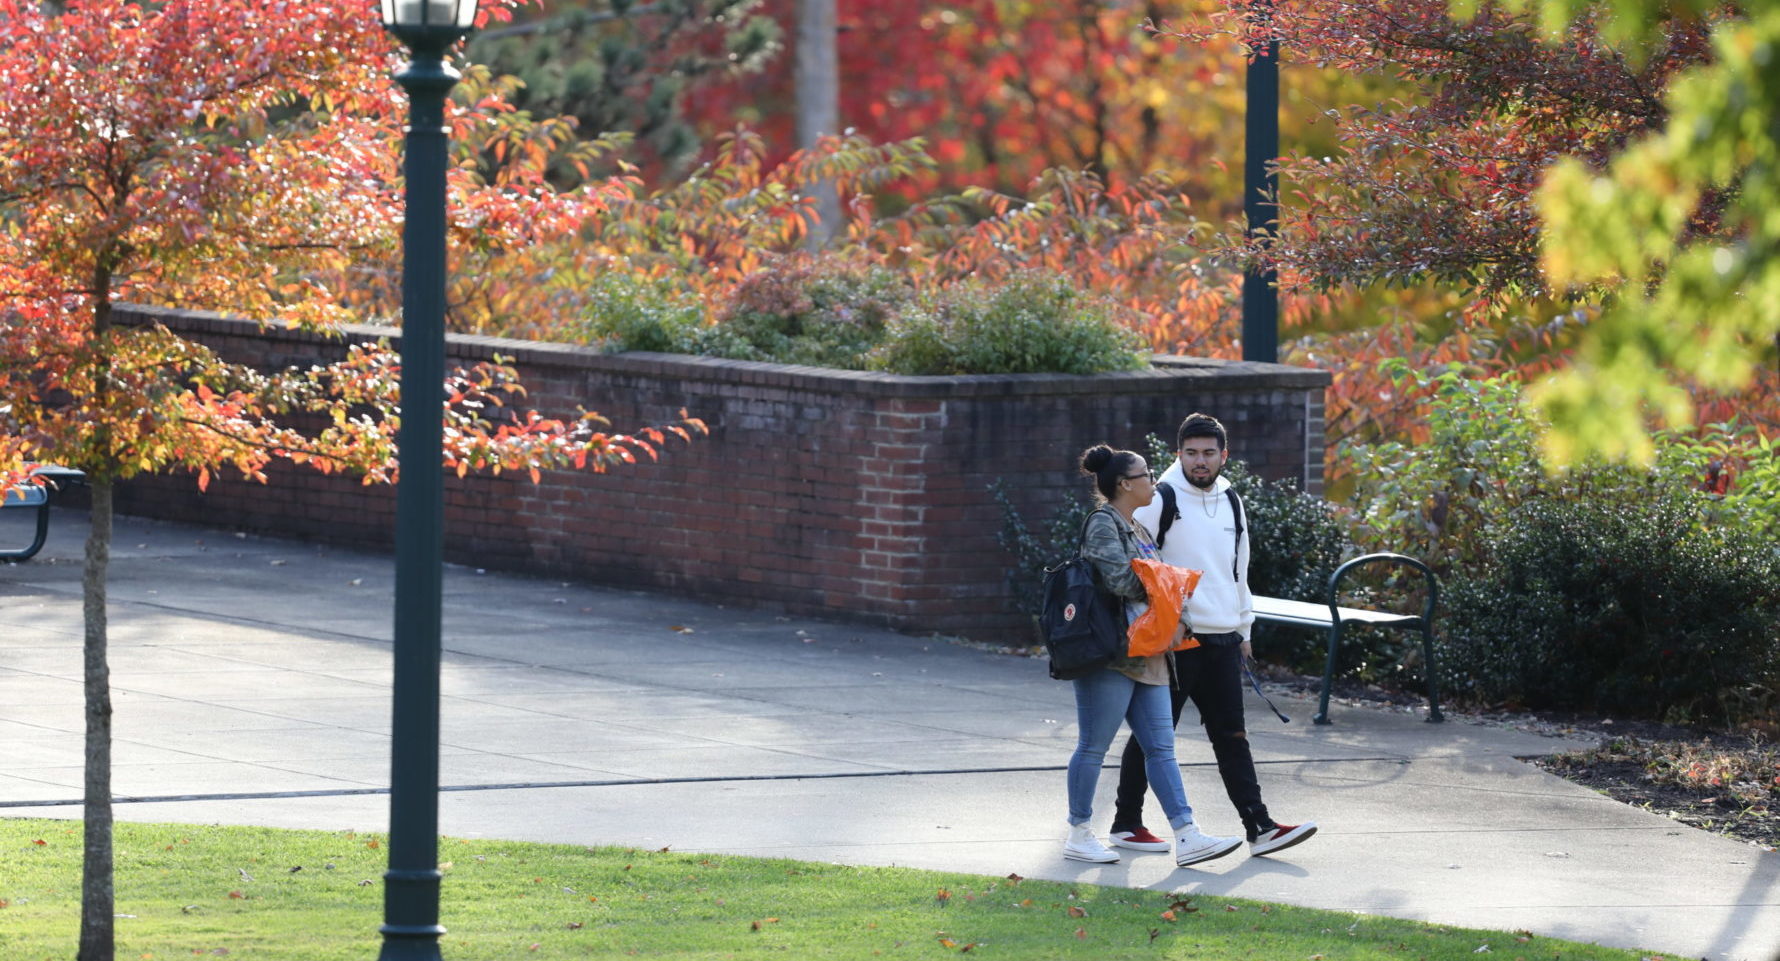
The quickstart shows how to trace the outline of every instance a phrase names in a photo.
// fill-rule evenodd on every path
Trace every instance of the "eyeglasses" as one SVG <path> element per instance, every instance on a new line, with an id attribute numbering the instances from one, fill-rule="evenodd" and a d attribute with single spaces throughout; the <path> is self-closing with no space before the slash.
<path id="1" fill-rule="evenodd" d="M 1153 481 L 1155 476 L 1153 471 L 1133 475 L 1122 475 L 1123 480 L 1149 479 Z"/>

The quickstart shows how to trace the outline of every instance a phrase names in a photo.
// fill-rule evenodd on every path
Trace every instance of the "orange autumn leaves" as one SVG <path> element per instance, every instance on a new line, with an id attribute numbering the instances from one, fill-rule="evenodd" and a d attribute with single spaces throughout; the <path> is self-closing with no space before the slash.
<path id="1" fill-rule="evenodd" d="M 346 286 L 331 281 L 355 265 L 396 256 L 402 218 L 398 164 L 407 104 L 388 76 L 398 57 L 369 0 L 332 4 L 265 3 L 260 0 L 178 0 L 146 7 L 115 0 L 56 5 L 0 0 L 0 199 L 0 364 L 0 484 L 11 486 L 27 463 L 55 461 L 104 480 L 181 467 L 196 473 L 201 486 L 222 468 L 256 480 L 274 458 L 381 481 L 394 480 L 399 361 L 386 346 L 357 346 L 338 364 L 266 374 L 229 363 L 157 326 L 121 328 L 111 323 L 111 304 L 125 300 L 231 312 L 327 330 L 353 313 Z M 457 471 L 605 470 L 656 453 L 670 433 L 685 440 L 705 429 L 694 417 L 626 434 L 610 431 L 596 413 L 555 416 L 507 407 L 523 394 L 512 367 L 493 362 L 453 372 L 446 385 L 446 468 Z M 483 245 L 527 244 L 572 230 L 607 202 L 608 191 L 556 191 L 543 183 L 538 158 L 558 132 L 546 124 L 515 125 L 498 89 L 488 89 L 452 114 L 453 126 L 485 143 L 509 144 L 497 169 L 455 166 L 450 181 L 461 234 Z M 504 18 L 516 0 L 484 2 L 484 17 Z"/>

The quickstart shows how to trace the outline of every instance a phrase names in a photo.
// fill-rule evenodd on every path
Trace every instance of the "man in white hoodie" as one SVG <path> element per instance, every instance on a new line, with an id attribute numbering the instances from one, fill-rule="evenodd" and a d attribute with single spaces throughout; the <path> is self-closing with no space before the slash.
<path id="1" fill-rule="evenodd" d="M 1209 415 L 1194 412 L 1183 421 L 1178 432 L 1178 460 L 1161 477 L 1157 487 L 1170 486 L 1173 497 L 1158 496 L 1135 512 L 1134 519 L 1157 537 L 1163 562 L 1203 573 L 1187 605 L 1192 634 L 1201 645 L 1174 654 L 1173 715 L 1177 725 L 1184 702 L 1190 698 L 1200 712 L 1227 793 L 1242 820 L 1252 855 L 1270 854 L 1303 841 L 1316 832 L 1315 822 L 1283 826 L 1272 819 L 1263 803 L 1245 728 L 1242 683 L 1246 659 L 1251 656 L 1250 633 L 1254 618 L 1252 595 L 1248 584 L 1249 548 L 1242 502 L 1221 473 L 1229 455 L 1225 426 Z M 1141 747 L 1134 737 L 1128 741 L 1123 757 L 1110 842 L 1131 849 L 1167 851 L 1170 845 L 1143 827 L 1142 804 L 1148 786 Z"/>

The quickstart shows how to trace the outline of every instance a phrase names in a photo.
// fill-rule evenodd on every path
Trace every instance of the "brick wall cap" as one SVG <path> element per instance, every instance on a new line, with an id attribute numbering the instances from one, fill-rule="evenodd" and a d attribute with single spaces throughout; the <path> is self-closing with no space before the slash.
<path id="1" fill-rule="evenodd" d="M 897 397 L 966 397 L 1100 393 L 1108 381 L 1129 380 L 1153 387 L 1170 380 L 1190 381 L 1193 390 L 1305 389 L 1326 387 L 1333 381 L 1329 371 L 1281 364 L 1155 354 L 1148 369 L 1091 375 L 1053 374 L 904 375 L 655 352 L 605 353 L 587 346 L 476 335 L 447 334 L 447 355 L 463 360 L 489 360 L 499 354 L 521 365 L 534 359 L 556 365 L 697 381 L 741 383 L 772 387 Z M 120 324 L 159 322 L 171 328 L 249 334 L 292 343 L 322 344 L 386 339 L 398 344 L 402 333 L 399 327 L 359 324 L 342 324 L 329 333 L 307 331 L 210 312 L 121 304 L 113 310 Z"/>

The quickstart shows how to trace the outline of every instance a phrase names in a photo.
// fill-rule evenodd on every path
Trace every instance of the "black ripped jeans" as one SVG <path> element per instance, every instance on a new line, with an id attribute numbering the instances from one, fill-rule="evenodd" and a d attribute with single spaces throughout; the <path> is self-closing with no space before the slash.
<path id="1" fill-rule="evenodd" d="M 1262 799 L 1246 731 L 1242 695 L 1242 656 L 1239 644 L 1207 644 L 1174 654 L 1175 680 L 1171 693 L 1173 717 L 1177 727 L 1183 706 L 1190 697 L 1200 713 L 1227 793 L 1241 818 L 1248 838 L 1274 826 Z M 1134 736 L 1128 739 L 1121 761 L 1112 832 L 1131 831 L 1143 826 L 1142 807 L 1148 785 L 1142 749 Z"/>

